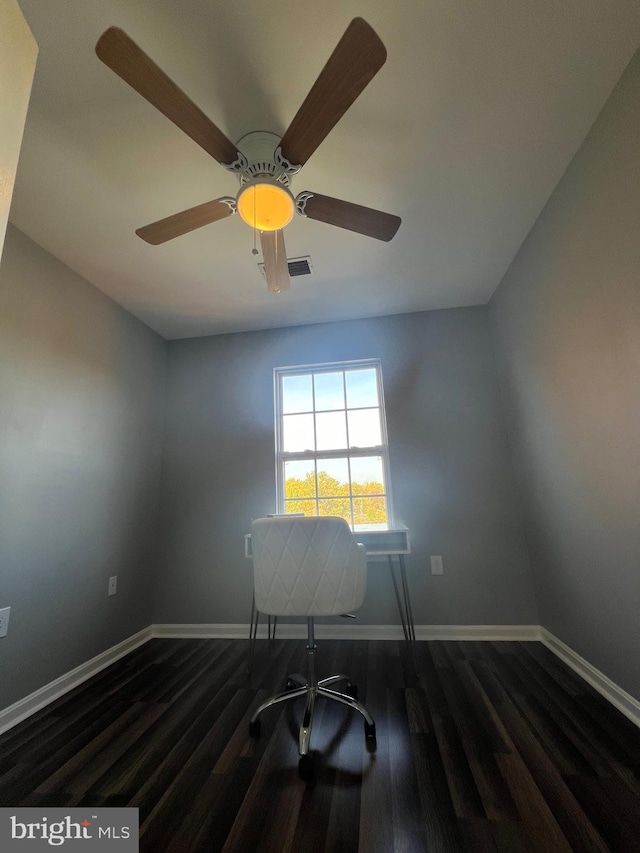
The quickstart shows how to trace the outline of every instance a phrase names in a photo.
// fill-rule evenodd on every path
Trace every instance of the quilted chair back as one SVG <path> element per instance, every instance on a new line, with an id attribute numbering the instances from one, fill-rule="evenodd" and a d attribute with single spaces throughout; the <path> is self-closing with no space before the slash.
<path id="1" fill-rule="evenodd" d="M 367 566 L 364 546 L 357 543 L 347 523 L 339 517 L 259 518 L 252 523 L 251 534 L 256 609 L 265 614 L 279 616 L 307 616 L 338 615 L 357 609 L 362 603 L 365 594 Z"/>

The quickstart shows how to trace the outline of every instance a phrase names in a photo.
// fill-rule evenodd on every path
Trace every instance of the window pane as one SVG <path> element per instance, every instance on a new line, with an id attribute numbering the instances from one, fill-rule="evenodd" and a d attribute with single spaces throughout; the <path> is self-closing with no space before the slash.
<path id="1" fill-rule="evenodd" d="M 353 499 L 354 526 L 358 527 L 384 527 L 387 523 L 387 517 L 384 497 L 363 498 L 359 497 Z"/>
<path id="2" fill-rule="evenodd" d="M 307 374 L 303 375 L 294 375 L 282 377 L 282 410 L 284 414 L 303 412 L 309 412 L 313 410 L 312 382 L 312 374 Z"/>
<path id="3" fill-rule="evenodd" d="M 349 431 L 349 446 L 354 447 L 372 447 L 381 445 L 381 438 L 379 409 L 365 409 L 350 411 L 347 413 L 348 417 Z"/>
<path id="4" fill-rule="evenodd" d="M 348 463 L 346 458 L 338 458 L 336 459 L 328 459 L 318 460 L 318 495 L 326 497 L 334 497 L 340 495 L 349 495 L 349 478 Z"/>
<path id="5" fill-rule="evenodd" d="M 367 361 L 312 365 L 276 369 L 276 419 L 278 443 L 276 457 L 278 461 L 277 490 L 279 512 L 342 516 L 354 528 L 379 528 L 390 522 L 392 511 L 387 505 L 388 447 L 382 442 L 386 435 L 380 370 L 375 359 Z"/>
<path id="6" fill-rule="evenodd" d="M 304 414 L 302 415 L 285 415 L 283 418 L 283 451 L 290 452 L 309 450 L 313 450 L 314 446 L 314 437 L 313 414 Z"/>
<path id="7" fill-rule="evenodd" d="M 318 515 L 323 516 L 337 516 L 345 519 L 351 525 L 350 499 L 346 498 L 341 499 L 327 499 L 318 501 Z"/>
<path id="8" fill-rule="evenodd" d="M 334 412 L 320 413 L 316 415 L 316 446 L 317 450 L 331 450 L 346 447 L 347 443 L 346 431 L 345 412 Z"/>
<path id="9" fill-rule="evenodd" d="M 316 516 L 316 504 L 314 500 L 289 500 L 285 502 L 285 511 L 287 514 L 292 513 L 302 513 L 309 516 Z"/>
<path id="10" fill-rule="evenodd" d="M 369 369 L 346 371 L 346 378 L 347 407 L 349 408 L 378 406 L 378 394 L 376 370 L 373 368 Z"/>
<path id="11" fill-rule="evenodd" d="M 284 470 L 285 490 L 285 499 L 316 497 L 315 466 L 313 460 L 295 460 L 285 462 Z"/>
<path id="12" fill-rule="evenodd" d="M 354 495 L 385 494 L 382 458 L 378 456 L 376 457 L 355 457 L 350 460 L 351 470 L 352 490 Z"/>
<path id="13" fill-rule="evenodd" d="M 335 373 L 320 373 L 314 375 L 315 391 L 315 405 L 316 411 L 343 409 L 345 408 L 344 397 L 343 376 L 343 372 Z"/>

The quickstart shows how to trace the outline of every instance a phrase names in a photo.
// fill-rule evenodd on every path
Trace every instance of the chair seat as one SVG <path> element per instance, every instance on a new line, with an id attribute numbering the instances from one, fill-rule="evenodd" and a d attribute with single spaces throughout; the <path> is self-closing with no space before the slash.
<path id="1" fill-rule="evenodd" d="M 252 525 L 252 544 L 256 606 L 259 611 L 268 615 L 283 616 L 338 615 L 358 608 L 362 603 L 366 589 L 366 554 L 364 548 L 356 542 L 344 519 L 329 517 L 280 518 L 257 519 Z"/>

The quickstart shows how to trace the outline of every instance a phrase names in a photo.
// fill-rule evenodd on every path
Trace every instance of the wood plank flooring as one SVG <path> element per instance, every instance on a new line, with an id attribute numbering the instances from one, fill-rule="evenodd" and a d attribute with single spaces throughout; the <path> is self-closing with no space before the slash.
<path id="1" fill-rule="evenodd" d="M 147 853 L 241 853 L 303 851 L 307 853 L 451 853 L 501 851 L 508 853 L 640 851 L 640 731 L 538 643 L 418 642 L 419 682 L 412 674 L 401 642 L 318 641 L 319 676 L 345 670 L 359 686 L 359 696 L 377 721 L 376 751 L 367 748 L 361 718 L 340 705 L 319 701 L 312 736 L 315 773 L 308 781 L 298 775 L 297 726 L 301 711 L 299 701 L 276 706 L 263 714 L 261 738 L 249 738 L 247 724 L 253 708 L 284 685 L 287 674 L 305 666 L 303 641 L 259 641 L 252 679 L 246 676 L 247 642 L 226 640 L 152 640 L 0 738 L 0 806 L 136 806 L 140 808 L 141 850 Z"/>

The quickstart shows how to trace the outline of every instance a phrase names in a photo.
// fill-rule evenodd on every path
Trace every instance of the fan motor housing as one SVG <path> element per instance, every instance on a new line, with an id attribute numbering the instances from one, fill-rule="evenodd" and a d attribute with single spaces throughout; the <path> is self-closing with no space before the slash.
<path id="1" fill-rule="evenodd" d="M 279 148 L 280 137 L 273 133 L 266 131 L 254 131 L 243 136 L 237 143 L 237 149 L 245 156 L 248 166 L 237 174 L 241 186 L 259 177 L 269 177 L 288 188 L 292 176 L 298 172 L 300 167 L 291 164 L 281 156 Z"/>

